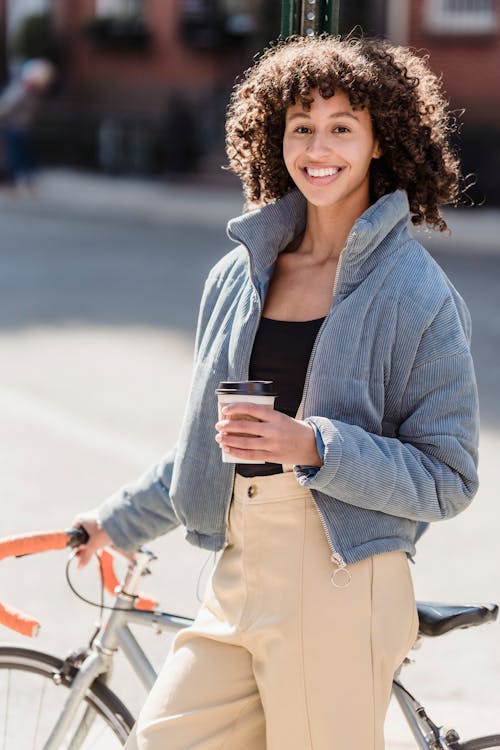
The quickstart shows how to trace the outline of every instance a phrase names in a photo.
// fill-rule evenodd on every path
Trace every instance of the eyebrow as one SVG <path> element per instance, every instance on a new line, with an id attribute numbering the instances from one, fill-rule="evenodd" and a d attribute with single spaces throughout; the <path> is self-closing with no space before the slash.
<path id="1" fill-rule="evenodd" d="M 329 118 L 333 118 L 348 117 L 355 120 L 359 122 L 358 118 L 350 112 L 346 111 L 336 112 L 329 115 Z M 304 111 L 295 113 L 288 118 L 288 122 L 301 117 L 310 118 L 309 112 Z"/>

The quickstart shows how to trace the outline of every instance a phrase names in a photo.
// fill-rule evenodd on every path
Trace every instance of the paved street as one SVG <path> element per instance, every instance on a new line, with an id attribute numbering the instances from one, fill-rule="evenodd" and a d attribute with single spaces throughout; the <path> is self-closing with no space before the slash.
<path id="1" fill-rule="evenodd" d="M 138 205 L 138 193 L 128 188 L 122 205 L 107 182 L 83 185 L 80 194 L 63 191 L 52 183 L 38 199 L 0 200 L 0 491 L 2 499 L 2 534 L 69 525 L 76 512 L 92 506 L 155 461 L 175 440 L 189 383 L 196 309 L 206 271 L 231 245 L 224 235 L 223 220 L 239 209 L 239 196 L 232 192 L 147 187 L 140 194 L 145 204 Z M 481 491 L 470 510 L 455 520 L 436 526 L 422 540 L 413 573 L 418 598 L 453 602 L 500 601 L 497 555 L 500 518 L 497 469 L 500 452 L 500 308 L 499 304 L 500 252 L 495 252 L 500 232 L 490 232 L 484 246 L 468 248 L 472 222 L 459 220 L 462 228 L 444 249 L 441 241 L 431 243 L 441 263 L 468 303 L 473 317 L 474 347 L 482 409 Z M 500 731 L 500 629 L 500 625 L 456 633 L 425 644 L 408 674 L 408 682 L 438 722 L 463 727 L 463 734 Z M 0 598 L 40 616 L 44 629 L 32 646 L 63 654 L 89 636 L 96 614 L 69 593 L 64 580 L 64 553 L 51 553 L 41 557 L 2 563 Z M 195 613 L 198 593 L 212 565 L 212 556 L 186 545 L 179 530 L 152 544 L 160 557 L 156 576 L 144 583 L 173 611 Z M 388 750 L 405 750 L 412 747 L 393 708 L 388 723 Z M 137 706 L 143 693 L 122 665 L 115 676 L 119 694 Z M 169 644 L 146 633 L 146 646 L 158 662 Z M 85 594 L 98 598 L 91 570 L 75 576 Z M 26 641 L 2 630 L 1 640 Z M 79 180 L 63 175 L 74 190 Z M 171 203 L 162 210 L 168 193 Z"/>

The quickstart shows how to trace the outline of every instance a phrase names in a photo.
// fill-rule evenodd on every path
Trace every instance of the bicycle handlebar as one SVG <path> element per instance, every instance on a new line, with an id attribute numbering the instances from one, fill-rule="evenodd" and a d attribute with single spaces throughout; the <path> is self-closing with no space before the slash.
<path id="1" fill-rule="evenodd" d="M 67 547 L 77 547 L 88 542 L 88 534 L 81 526 L 77 529 L 73 529 L 69 531 L 37 532 L 26 535 L 20 535 L 8 537 L 0 540 L 0 560 L 10 556 L 19 557 L 26 555 L 34 554 L 45 551 L 63 549 Z"/>
<path id="2" fill-rule="evenodd" d="M 68 547 L 76 548 L 86 543 L 90 537 L 82 526 L 66 531 L 37 532 L 0 539 L 0 560 L 9 557 L 19 557 L 51 550 L 60 550 Z M 0 602 L 0 624 L 29 637 L 33 637 L 37 635 L 40 629 L 40 622 L 19 610 Z M 119 582 L 114 572 L 112 555 L 103 549 L 100 554 L 100 570 L 104 588 L 111 594 L 115 594 Z M 134 602 L 134 609 L 152 610 L 157 606 L 157 602 L 149 596 L 140 594 Z"/>
<path id="3" fill-rule="evenodd" d="M 0 540 L 0 560 L 9 557 L 17 557 L 52 550 L 63 549 L 70 545 L 77 546 L 85 541 L 80 529 L 69 532 L 62 531 L 44 532 L 37 532 L 26 535 L 11 536 Z M 0 623 L 11 629 L 29 637 L 33 637 L 37 635 L 40 629 L 40 623 L 34 618 L 10 606 L 0 603 Z M 84 532 L 87 539 L 88 535 Z"/>
<path id="4" fill-rule="evenodd" d="M 40 630 L 40 623 L 35 619 L 12 607 L 5 605 L 0 602 L 0 623 L 8 628 L 28 637 L 33 637 L 37 636 Z"/>
<path id="5" fill-rule="evenodd" d="M 101 572 L 104 588 L 112 595 L 116 594 L 116 590 L 120 586 L 120 582 L 116 576 L 113 565 L 113 557 L 109 551 L 102 549 L 98 555 L 100 559 Z M 155 609 L 158 604 L 157 600 L 141 592 L 135 600 L 134 605 L 135 609 L 151 611 Z"/>

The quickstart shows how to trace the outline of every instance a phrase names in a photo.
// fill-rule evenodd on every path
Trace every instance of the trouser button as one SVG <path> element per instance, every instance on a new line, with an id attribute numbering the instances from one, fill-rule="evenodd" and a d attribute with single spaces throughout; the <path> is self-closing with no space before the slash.
<path id="1" fill-rule="evenodd" d="M 255 485 L 251 485 L 248 487 L 247 494 L 249 498 L 251 498 L 255 497 L 257 493 L 257 488 Z"/>

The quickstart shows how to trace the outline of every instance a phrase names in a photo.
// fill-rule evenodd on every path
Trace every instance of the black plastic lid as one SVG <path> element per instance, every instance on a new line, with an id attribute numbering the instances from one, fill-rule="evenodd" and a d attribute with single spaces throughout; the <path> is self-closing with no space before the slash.
<path id="1" fill-rule="evenodd" d="M 222 394 L 239 395 L 266 396 L 277 396 L 273 381 L 262 381 L 256 380 L 254 381 L 226 381 L 220 382 L 218 387 L 215 392 L 218 395 Z"/>

